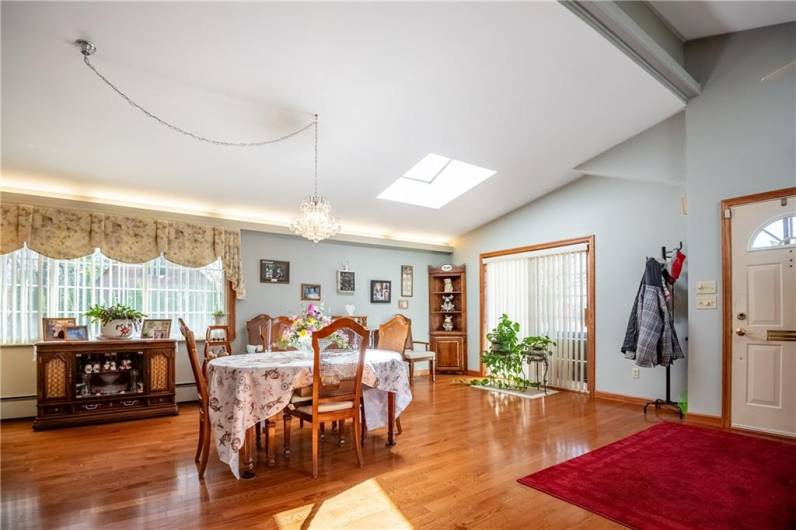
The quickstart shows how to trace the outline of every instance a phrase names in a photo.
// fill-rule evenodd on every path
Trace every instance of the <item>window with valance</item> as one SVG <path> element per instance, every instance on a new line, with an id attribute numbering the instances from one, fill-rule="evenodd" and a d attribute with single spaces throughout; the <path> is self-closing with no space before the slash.
<path id="1" fill-rule="evenodd" d="M 92 303 L 107 305 L 118 302 L 137 307 L 153 318 L 171 318 L 182 316 L 198 329 L 208 324 L 213 311 L 225 308 L 226 279 L 237 298 L 243 298 L 244 290 L 240 260 L 240 231 L 193 223 L 98 213 L 81 210 L 3 203 L 0 238 L 0 255 L 2 329 L 0 333 L 0 342 L 5 344 L 34 342 L 39 337 L 42 317 L 79 316 Z"/>

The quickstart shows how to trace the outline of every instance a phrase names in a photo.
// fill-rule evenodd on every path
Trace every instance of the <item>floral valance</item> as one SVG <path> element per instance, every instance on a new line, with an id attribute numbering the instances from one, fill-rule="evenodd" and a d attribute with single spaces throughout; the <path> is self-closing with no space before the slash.
<path id="1" fill-rule="evenodd" d="M 72 259 L 89 255 L 97 248 L 111 259 L 128 263 L 142 263 L 163 255 L 172 262 L 189 267 L 203 267 L 221 257 L 226 277 L 231 282 L 238 298 L 244 297 L 244 285 L 241 268 L 240 251 L 240 231 L 193 223 L 98 213 L 69 209 L 8 203 L 3 203 L 0 239 L 0 253 L 4 254 L 20 249 L 25 243 L 32 250 L 48 257 L 58 259 Z"/>

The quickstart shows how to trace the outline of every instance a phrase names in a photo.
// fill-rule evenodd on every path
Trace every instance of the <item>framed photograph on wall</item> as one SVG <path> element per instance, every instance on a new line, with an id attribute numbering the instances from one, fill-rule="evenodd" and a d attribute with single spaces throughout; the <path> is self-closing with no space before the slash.
<path id="1" fill-rule="evenodd" d="M 262 259 L 260 262 L 260 282 L 264 283 L 290 284 L 290 262 L 284 261 Z"/>
<path id="2" fill-rule="evenodd" d="M 65 340 L 70 341 L 85 341 L 89 340 L 88 333 L 88 327 L 85 325 L 76 325 L 72 326 L 67 326 L 65 329 Z"/>
<path id="3" fill-rule="evenodd" d="M 409 307 L 409 301 L 405 299 L 399 299 L 398 302 L 398 309 L 403 310 L 407 310 Z"/>
<path id="4" fill-rule="evenodd" d="M 66 340 L 66 329 L 67 327 L 76 325 L 76 318 L 42 318 L 42 340 L 46 341 L 61 340 Z"/>
<path id="5" fill-rule="evenodd" d="M 301 301 L 321 301 L 321 284 L 309 284 L 301 283 Z"/>
<path id="6" fill-rule="evenodd" d="M 341 270 L 337 270 L 337 292 L 340 294 L 354 294 L 355 290 L 355 274 L 353 271 Z"/>
<path id="7" fill-rule="evenodd" d="M 166 339 L 170 337 L 170 333 L 172 321 L 169 319 L 145 319 L 142 324 L 141 338 L 146 339 Z"/>
<path id="8" fill-rule="evenodd" d="M 371 303 L 391 303 L 391 281 L 379 280 L 371 280 L 370 289 L 370 299 Z"/>
<path id="9" fill-rule="evenodd" d="M 401 297 L 413 297 L 413 266 L 409 265 L 401 265 Z"/>

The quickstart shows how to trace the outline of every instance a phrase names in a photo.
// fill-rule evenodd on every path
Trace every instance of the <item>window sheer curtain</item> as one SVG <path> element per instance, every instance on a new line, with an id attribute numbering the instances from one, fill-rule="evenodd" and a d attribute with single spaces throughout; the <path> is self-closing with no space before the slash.
<path id="1" fill-rule="evenodd" d="M 99 334 L 99 323 L 90 324 L 84 314 L 91 305 L 121 303 L 142 310 L 150 319 L 182 317 L 195 329 L 202 329 L 212 323 L 212 312 L 225 308 L 226 296 L 223 265 L 219 259 L 205 267 L 192 268 L 174 264 L 161 256 L 145 263 L 131 264 L 113 260 L 96 251 L 88 256 L 70 260 L 50 259 L 25 247 L 0 256 L 0 345 L 25 344 L 39 341 L 43 317 L 75 317 L 78 324 L 88 324 L 92 337 Z M 173 321 L 172 338 L 179 338 L 178 326 Z"/>
<path id="2" fill-rule="evenodd" d="M 521 337 L 532 335 L 542 336 L 546 335 L 556 342 L 550 361 L 548 384 L 558 387 L 583 392 L 587 391 L 587 360 L 585 311 L 587 303 L 587 250 L 583 244 L 549 250 L 500 257 L 485 260 L 485 301 L 487 330 L 494 329 L 503 312 L 519 324 Z M 535 371 L 525 376 L 535 381 Z"/>

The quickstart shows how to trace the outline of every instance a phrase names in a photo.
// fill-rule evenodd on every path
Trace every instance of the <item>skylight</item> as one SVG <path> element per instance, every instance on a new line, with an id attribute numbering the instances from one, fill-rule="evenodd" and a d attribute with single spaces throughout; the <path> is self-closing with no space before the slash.
<path id="1" fill-rule="evenodd" d="M 437 209 L 446 204 L 479 184 L 496 173 L 495 171 L 438 155 L 430 153 L 381 193 L 377 198 Z"/>

